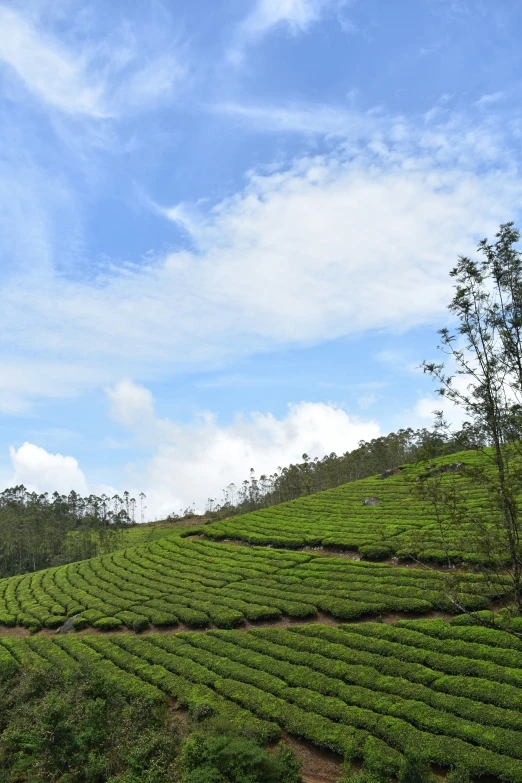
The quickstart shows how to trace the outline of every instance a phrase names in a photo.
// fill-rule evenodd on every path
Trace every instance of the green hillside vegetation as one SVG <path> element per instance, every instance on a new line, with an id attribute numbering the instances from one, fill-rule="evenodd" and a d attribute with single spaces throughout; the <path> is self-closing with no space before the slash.
<path id="1" fill-rule="evenodd" d="M 224 498 L 222 504 L 210 499 L 204 517 L 200 517 L 190 508 L 169 515 L 168 519 L 158 524 L 137 525 L 136 518 L 143 520 L 145 495 L 141 493 L 137 502 L 128 492 L 110 498 L 105 495 L 82 497 L 73 491 L 66 495 L 30 492 L 23 486 L 12 487 L 0 493 L 0 578 L 85 559 L 146 541 L 151 541 L 169 534 L 166 525 L 183 526 L 220 519 L 272 505 L 372 475 L 392 465 L 415 461 L 425 454 L 446 454 L 456 450 L 456 438 L 433 431 L 408 429 L 359 444 L 358 448 L 339 456 L 332 454 L 312 461 L 306 456 L 305 462 L 278 469 L 273 476 L 256 478 L 254 471 L 250 470 L 250 477 L 236 490 L 232 484 L 223 492 Z"/>
<path id="2" fill-rule="evenodd" d="M 206 515 L 210 518 L 221 518 L 272 506 L 381 473 L 393 466 L 416 462 L 431 457 L 451 454 L 471 446 L 469 433 L 464 430 L 454 434 L 437 427 L 432 430 L 401 429 L 368 441 L 361 441 L 357 448 L 340 455 L 332 453 L 313 460 L 306 454 L 302 454 L 303 461 L 279 468 L 273 474 L 256 476 L 254 468 L 250 468 L 250 475 L 238 485 L 230 484 L 222 490 L 222 500 L 208 498 Z"/>
<path id="3" fill-rule="evenodd" d="M 387 478 L 373 477 L 248 514 L 194 528 L 152 526 L 125 530 L 124 548 L 97 557 L 0 580 L 0 679 L 7 694 L 22 672 L 58 672 L 73 678 L 88 670 L 117 701 L 147 705 L 158 716 L 168 703 L 184 710 L 203 731 L 209 722 L 222 720 L 237 733 L 262 745 L 276 740 L 282 731 L 344 756 L 348 766 L 358 759 L 378 783 L 407 779 L 421 762 L 458 771 L 458 775 L 489 775 L 497 781 L 522 781 L 522 641 L 508 632 L 477 626 L 466 614 L 451 619 L 406 619 L 432 612 L 456 612 L 447 594 L 448 569 L 405 567 L 412 555 L 436 562 L 445 560 L 439 517 L 418 488 L 440 485 L 456 488 L 470 510 L 488 507 L 482 488 L 470 478 L 480 452 L 464 452 L 426 463 L 407 466 Z M 465 538 L 449 521 L 445 536 L 452 535 L 452 558 L 469 566 L 458 575 L 461 601 L 468 611 L 486 610 L 509 589 L 509 579 L 498 578 L 495 590 L 473 567 L 473 553 L 461 548 Z M 405 618 L 389 624 L 379 620 L 389 612 Z M 440 466 L 459 462 L 458 470 L 438 473 Z M 72 633 L 52 633 L 69 620 Z M 403 564 L 378 562 L 392 555 L 404 560 Z M 290 627 L 270 627 L 270 623 L 290 619 Z M 378 505 L 363 505 L 369 497 L 379 498 Z M 360 561 L 342 555 L 357 551 Z M 237 546 L 222 539 L 235 539 L 246 544 Z"/>
<path id="4" fill-rule="evenodd" d="M 319 625 L 297 626 L 289 630 L 264 628 L 248 631 L 212 631 L 138 637 L 130 635 L 0 638 L 0 673 L 4 680 L 22 665 L 70 671 L 79 666 L 88 667 L 107 682 L 114 693 L 160 705 L 168 695 L 200 720 L 215 714 L 227 719 L 244 734 L 264 743 L 279 736 L 281 728 L 316 745 L 344 754 L 348 759 L 378 757 L 392 775 L 397 773 L 409 748 L 418 748 L 430 762 L 447 767 L 462 765 L 475 774 L 490 774 L 503 781 L 522 781 L 522 644 L 509 635 L 495 630 L 455 625 L 440 620 L 399 622 L 392 625 L 374 623 L 354 624 L 333 628 Z"/>
<path id="5" fill-rule="evenodd" d="M 468 510 L 478 512 L 489 507 L 483 488 L 469 480 L 467 472 L 478 466 L 488 465 L 487 459 L 480 451 L 464 451 L 426 463 L 404 466 L 385 479 L 377 476 L 349 483 L 340 487 L 226 520 L 219 521 L 201 529 L 201 533 L 215 540 L 230 539 L 243 541 L 256 545 L 295 548 L 321 546 L 337 549 L 357 551 L 366 559 L 382 560 L 394 555 L 400 558 L 414 557 L 425 561 L 447 563 L 447 553 L 442 544 L 440 522 L 432 503 L 422 498 L 419 485 L 426 481 L 440 466 L 462 464 L 462 469 L 441 476 L 439 480 L 455 487 L 456 491 L 465 497 Z M 463 551 L 466 530 L 459 526 L 444 530 L 450 557 L 455 562 L 477 563 L 477 551 Z M 378 498 L 378 505 L 363 505 L 366 498 Z M 446 520 L 446 529 L 451 520 Z"/>
<path id="6" fill-rule="evenodd" d="M 417 495 L 415 477 L 426 470 L 413 465 L 394 477 L 366 479 L 261 511 L 194 529 L 161 529 L 161 537 L 98 557 L 0 581 L 0 623 L 11 626 L 20 625 L 32 630 L 58 627 L 73 615 L 76 628 L 88 625 L 108 630 L 124 626 L 141 631 L 149 625 L 170 626 L 182 622 L 185 626 L 230 628 L 249 621 L 312 617 L 320 610 L 337 619 L 351 619 L 390 612 L 452 611 L 452 606 L 445 594 L 446 577 L 435 570 L 401 568 L 373 561 L 393 554 L 445 561 L 438 523 L 432 506 Z M 459 576 L 463 607 L 474 610 L 486 608 L 504 593 L 503 579 L 487 587 L 480 575 L 471 573 Z M 291 551 L 301 547 L 327 546 L 343 550 L 357 550 L 366 560 L 357 562 L 338 557 L 324 557 L 312 549 L 302 552 Z M 446 476 L 445 480 L 457 483 L 470 506 L 484 502 L 468 484 L 465 472 Z M 213 539 L 236 538 L 256 545 L 247 548 L 212 541 L 186 540 L 196 532 Z M 458 549 L 461 531 L 454 530 L 453 559 L 472 561 L 473 554 Z M 477 458 L 474 451 L 456 455 L 464 465 Z M 364 506 L 365 498 L 378 495 L 378 506 Z M 293 548 L 286 551 L 274 550 L 272 546 Z"/>

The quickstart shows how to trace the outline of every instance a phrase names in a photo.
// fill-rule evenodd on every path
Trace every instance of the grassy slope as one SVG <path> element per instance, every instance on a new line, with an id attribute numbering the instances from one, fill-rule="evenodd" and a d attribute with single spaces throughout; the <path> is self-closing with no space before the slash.
<path id="1" fill-rule="evenodd" d="M 522 781 L 522 643 L 502 632 L 437 621 L 402 621 L 394 624 L 356 623 L 335 628 L 320 624 L 241 631 L 228 629 L 247 620 L 310 617 L 321 611 L 343 620 L 400 610 L 422 612 L 446 607 L 440 574 L 302 552 L 183 539 L 181 530 L 162 535 L 102 557 L 0 581 L 0 622 L 31 628 L 60 626 L 66 617 L 79 614 L 85 624 L 103 627 L 161 625 L 215 626 L 208 633 L 87 635 L 12 637 L 0 634 L 0 679 L 24 664 L 94 668 L 114 689 L 156 700 L 172 697 L 184 707 L 227 715 L 246 731 L 267 741 L 283 728 L 320 746 L 362 757 L 377 753 L 395 770 L 406 748 L 422 748 L 432 762 L 444 766 L 465 762 L 475 773 L 490 773 L 500 780 Z M 420 530 L 427 534 L 422 545 L 437 546 L 429 512 L 409 491 L 418 468 L 409 467 L 399 476 L 382 481 L 369 479 L 204 528 L 205 533 L 257 541 L 258 534 L 289 547 L 322 543 L 347 547 L 390 546 L 396 552 Z M 475 576 L 466 576 L 469 607 L 480 608 L 489 602 Z M 364 507 L 363 500 L 372 494 L 382 498 L 378 507 Z M 453 455 L 447 462 L 470 461 L 470 455 Z"/>
<path id="2" fill-rule="evenodd" d="M 242 540 L 253 544 L 295 548 L 320 545 L 347 550 L 358 550 L 365 557 L 381 559 L 393 554 L 405 557 L 412 554 L 426 560 L 446 562 L 446 556 L 442 550 L 440 532 L 433 508 L 421 500 L 416 490 L 418 486 L 414 479 L 426 472 L 425 466 L 407 465 L 399 474 L 383 480 L 378 477 L 364 479 L 292 501 L 206 526 L 201 531 L 209 538 Z M 480 505 L 482 498 L 476 488 L 471 488 L 464 472 L 445 476 L 443 481 L 454 482 L 465 495 L 469 506 Z M 475 452 L 461 452 L 433 461 L 435 466 L 460 462 L 472 466 L 480 461 Z M 472 559 L 472 555 L 461 551 L 456 536 L 449 538 L 455 560 Z M 364 506 L 364 500 L 370 497 L 380 498 L 378 506 Z"/>

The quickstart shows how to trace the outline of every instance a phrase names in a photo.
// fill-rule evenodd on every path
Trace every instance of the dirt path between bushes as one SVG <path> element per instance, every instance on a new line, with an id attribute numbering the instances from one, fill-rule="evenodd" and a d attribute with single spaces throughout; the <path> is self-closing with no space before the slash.
<path id="1" fill-rule="evenodd" d="M 336 627 L 342 624 L 357 624 L 376 621 L 378 616 L 372 615 L 354 620 L 338 619 L 319 611 L 315 616 L 307 618 L 299 618 L 283 617 L 278 620 L 271 620 L 255 622 L 247 621 L 231 630 L 246 631 L 257 628 L 273 628 L 286 629 L 295 626 L 314 624 L 326 625 Z M 192 628 L 179 622 L 177 626 L 152 626 L 138 633 L 125 626 L 109 631 L 104 631 L 92 628 L 87 628 L 80 631 L 70 631 L 76 636 L 92 635 L 105 636 L 109 634 L 130 634 L 136 636 L 145 636 L 151 634 L 175 634 L 187 632 L 195 632 L 204 633 L 210 630 L 217 630 L 216 626 L 210 625 L 204 628 Z M 439 611 L 433 611 L 425 613 L 393 612 L 386 614 L 379 615 L 379 620 L 386 624 L 390 624 L 399 620 L 436 619 L 442 619 L 449 620 L 453 615 Z M 43 629 L 33 634 L 22 626 L 10 627 L 0 625 L 0 637 L 10 637 L 49 636 L 60 635 L 60 629 Z"/>

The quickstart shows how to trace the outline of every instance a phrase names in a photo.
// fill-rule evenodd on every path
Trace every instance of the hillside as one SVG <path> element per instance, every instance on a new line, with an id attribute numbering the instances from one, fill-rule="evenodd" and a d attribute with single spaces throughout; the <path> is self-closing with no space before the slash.
<path id="1" fill-rule="evenodd" d="M 195 529 L 155 528 L 131 531 L 133 544 L 110 554 L 0 581 L 0 679 L 5 680 L 16 670 L 32 665 L 69 672 L 82 666 L 103 679 L 111 690 L 157 703 L 165 702 L 194 716 L 223 715 L 246 734 L 268 743 L 285 730 L 289 735 L 370 766 L 377 758 L 387 771 L 382 780 L 394 780 L 404 753 L 416 747 L 443 772 L 456 765 L 504 781 L 522 781 L 522 642 L 503 631 L 470 626 L 467 616 L 450 618 L 452 606 L 445 594 L 446 572 L 372 560 L 414 551 L 437 560 L 442 550 L 434 513 L 415 491 L 416 477 L 427 474 L 425 466 L 413 465 L 388 478 L 367 479 L 249 514 Z M 480 576 L 471 570 L 461 573 L 461 595 L 468 610 L 486 609 L 503 591 L 487 591 Z M 481 500 L 470 487 L 464 471 L 448 474 L 471 505 Z M 462 452 L 445 461 L 471 464 L 476 455 Z M 363 505 L 368 496 L 379 498 L 378 505 Z M 466 560 L 466 552 L 455 550 L 455 559 Z M 66 623 L 72 633 L 55 633 Z"/>
<path id="2" fill-rule="evenodd" d="M 448 562 L 441 545 L 440 529 L 433 505 L 423 501 L 416 490 L 418 486 L 416 479 L 423 478 L 430 472 L 425 464 L 405 465 L 384 480 L 378 476 L 349 483 L 342 486 L 207 526 L 202 531 L 206 536 L 216 540 L 225 539 L 239 540 L 258 545 L 297 548 L 305 546 L 318 546 L 359 552 L 363 557 L 380 560 L 393 555 L 406 558 L 413 556 L 425 561 Z M 459 491 L 465 495 L 469 507 L 479 505 L 483 499 L 475 486 L 470 486 L 465 470 L 450 474 L 445 480 L 455 482 Z M 459 464 L 470 467 L 483 462 L 475 451 L 464 451 L 433 460 L 431 472 L 444 465 Z M 462 535 L 450 537 L 449 543 L 452 557 L 457 561 L 473 559 L 473 554 L 458 548 Z M 366 498 L 378 498 L 378 505 L 363 505 Z"/>

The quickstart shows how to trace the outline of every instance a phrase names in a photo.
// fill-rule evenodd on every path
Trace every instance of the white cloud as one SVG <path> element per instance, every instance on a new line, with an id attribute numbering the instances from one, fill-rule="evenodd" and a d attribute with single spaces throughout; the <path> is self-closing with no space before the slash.
<path id="1" fill-rule="evenodd" d="M 27 90 L 48 105 L 68 114 L 102 120 L 116 117 L 121 114 L 145 108 L 167 96 L 186 75 L 186 70 L 174 53 L 148 52 L 150 42 L 137 40 L 134 34 L 119 30 L 109 39 L 92 43 L 87 36 L 81 46 L 69 47 L 50 32 L 42 30 L 38 20 L 29 13 L 24 14 L 0 4 L 0 61 L 11 68 L 23 82 Z"/>
<path id="2" fill-rule="evenodd" d="M 258 131 L 307 133 L 356 139 L 376 131 L 382 125 L 375 113 L 369 112 L 364 114 L 351 108 L 317 104 L 254 105 L 233 103 L 216 104 L 211 110 L 232 117 L 251 125 Z"/>
<path id="3" fill-rule="evenodd" d="M 49 103 L 67 112 L 85 114 L 99 118 L 107 115 L 102 105 L 102 84 L 90 85 L 85 77 L 84 66 L 80 59 L 74 58 L 55 41 L 38 33 L 31 24 L 14 11 L 0 6 L 0 58 L 15 70 L 29 89 Z"/>
<path id="4" fill-rule="evenodd" d="M 425 395 L 418 400 L 414 408 L 412 417 L 410 417 L 409 426 L 425 427 L 430 428 L 434 421 L 435 417 L 435 411 L 442 411 L 445 419 L 452 429 L 456 430 L 460 429 L 467 418 L 463 410 L 444 397 L 432 395 Z"/>
<path id="5" fill-rule="evenodd" d="M 220 426 L 211 412 L 202 412 L 192 423 L 182 426 L 171 420 L 158 418 L 155 413 L 153 397 L 148 389 L 129 380 L 123 380 L 106 390 L 111 406 L 111 416 L 132 435 L 135 445 L 152 451 L 152 457 L 142 465 L 127 465 L 126 487 L 136 498 L 142 490 L 146 493 L 147 519 L 163 518 L 173 511 L 177 512 L 194 503 L 199 510 L 204 510 L 209 497 L 222 500 L 221 491 L 233 481 L 238 485 L 248 476 L 251 467 L 255 468 L 257 476 L 273 473 L 277 468 L 300 460 L 305 451 L 312 459 L 334 451 L 340 454 L 357 447 L 360 440 L 368 440 L 380 436 L 379 426 L 375 421 L 358 419 L 349 415 L 341 408 L 331 404 L 303 402 L 289 405 L 287 414 L 279 419 L 269 413 L 253 412 L 247 416 L 237 416 L 230 425 Z M 9 447 L 12 475 L 3 479 L 6 486 L 24 485 L 31 491 L 68 494 L 72 489 L 82 495 L 107 493 L 110 497 L 117 492 L 113 487 L 90 484 L 75 457 L 50 453 L 40 446 L 27 442 L 18 448 Z"/>
<path id="6" fill-rule="evenodd" d="M 24 484 L 29 491 L 44 492 L 50 492 L 57 491 L 61 494 L 68 494 L 72 489 L 84 496 L 88 494 L 88 486 L 84 475 L 75 458 L 58 454 L 51 454 L 39 446 L 26 442 L 17 449 L 10 447 L 10 457 L 14 472 L 11 486 Z"/>
<path id="7" fill-rule="evenodd" d="M 258 0 L 252 12 L 245 20 L 243 24 L 243 30 L 246 34 L 261 35 L 276 24 L 285 23 L 294 31 L 305 31 L 310 24 L 319 20 L 329 0 Z"/>
<path id="8" fill-rule="evenodd" d="M 474 105 L 480 108 L 488 108 L 492 105 L 497 103 L 505 97 L 506 93 L 501 91 L 493 93 L 483 95 Z"/>
<path id="9" fill-rule="evenodd" d="M 293 35 L 307 31 L 311 25 L 332 14 L 337 16 L 342 26 L 345 31 L 353 31 L 353 27 L 345 16 L 341 13 L 347 6 L 351 6 L 357 0 L 256 0 L 253 9 L 245 18 L 238 28 L 235 45 L 228 51 L 228 58 L 231 63 L 238 64 L 242 61 L 245 47 L 250 43 L 257 41 L 265 35 L 273 28 L 284 25 Z"/>
<path id="10" fill-rule="evenodd" d="M 51 265 L 44 276 L 39 268 L 25 268 L 23 276 L 3 279 L 0 290 L 0 327 L 8 341 L 1 358 L 6 368 L 29 366 L 36 354 L 48 394 L 64 385 L 70 394 L 96 385 L 105 386 L 129 375 L 145 380 L 169 376 L 177 370 L 219 368 L 231 358 L 289 346 L 302 346 L 371 329 L 402 330 L 442 318 L 452 289 L 448 273 L 459 254 L 473 253 L 478 239 L 495 234 L 499 224 L 511 218 L 522 196 L 522 182 L 510 160 L 510 147 L 500 130 L 453 117 L 444 124 L 431 123 L 421 129 L 397 121 L 356 142 L 341 139 L 329 153 L 294 160 L 285 167 L 250 173 L 245 188 L 206 211 L 187 205 L 162 210 L 165 216 L 184 225 L 194 248 L 107 269 L 90 279 L 65 277 Z M 39 390 L 30 374 L 15 369 L 0 377 L 0 396 L 7 393 L 9 405 L 16 406 L 16 397 L 37 397 Z"/>
<path id="11" fill-rule="evenodd" d="M 220 426 L 210 412 L 204 412 L 191 425 L 181 426 L 170 420 L 155 418 L 151 410 L 152 398 L 148 389 L 124 380 L 108 391 L 113 417 L 131 431 L 139 443 L 149 442 L 153 432 L 155 453 L 146 466 L 129 466 L 129 482 L 134 486 L 142 486 L 147 494 L 148 515 L 159 518 L 194 503 L 202 511 L 209 497 L 221 500 L 221 491 L 231 482 L 238 484 L 249 475 L 250 467 L 255 468 L 257 475 L 272 473 L 279 467 L 300 460 L 305 451 L 312 459 L 332 452 L 343 453 L 356 447 L 360 440 L 379 437 L 379 426 L 373 421 L 362 421 L 349 415 L 342 409 L 329 404 L 304 402 L 289 405 L 287 415 L 279 419 L 269 413 L 254 412 L 247 416 L 237 416 L 229 426 Z"/>

